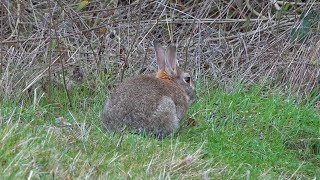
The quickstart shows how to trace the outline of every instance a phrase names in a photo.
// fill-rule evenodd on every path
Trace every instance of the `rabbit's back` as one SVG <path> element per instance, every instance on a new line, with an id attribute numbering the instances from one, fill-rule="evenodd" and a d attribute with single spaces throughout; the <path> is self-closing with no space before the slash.
<path id="1" fill-rule="evenodd" d="M 180 121 L 187 110 L 188 106 L 187 98 L 186 98 L 184 90 L 176 84 L 168 80 L 159 79 L 155 77 L 146 76 L 142 75 L 134 78 L 129 79 L 118 86 L 113 94 L 108 99 L 102 115 L 102 122 L 107 130 L 116 131 L 121 130 L 124 128 L 136 131 L 145 131 L 150 133 L 154 133 L 161 137 L 174 132 L 179 126 Z"/>

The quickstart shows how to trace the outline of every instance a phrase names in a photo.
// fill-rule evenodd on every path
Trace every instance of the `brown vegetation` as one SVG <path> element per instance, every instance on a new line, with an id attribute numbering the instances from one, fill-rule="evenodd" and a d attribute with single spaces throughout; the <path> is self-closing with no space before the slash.
<path id="1" fill-rule="evenodd" d="M 202 1 L 180 0 L 143 1 L 115 0 L 100 1 L 96 0 L 68 1 L 63 0 L 53 1 L 16 1 L 0 0 L 0 7 L 0 75 L 0 98 L 10 98 L 22 93 L 26 93 L 32 88 L 40 86 L 47 91 L 49 97 L 52 84 L 62 82 L 66 90 L 75 83 L 89 82 L 101 73 L 107 73 L 117 80 L 121 80 L 124 75 L 141 73 L 145 71 L 154 72 L 156 67 L 152 47 L 152 42 L 155 38 L 163 43 L 177 43 L 181 63 L 188 69 L 192 69 L 195 76 L 208 78 L 221 85 L 228 86 L 235 81 L 239 81 L 249 85 L 256 83 L 260 83 L 273 86 L 280 86 L 303 95 L 307 95 L 318 86 L 319 76 L 320 39 L 319 35 L 320 25 L 319 2 L 313 0 L 309 1 L 300 0 L 284 1 L 241 0 L 219 1 L 206 0 Z"/>

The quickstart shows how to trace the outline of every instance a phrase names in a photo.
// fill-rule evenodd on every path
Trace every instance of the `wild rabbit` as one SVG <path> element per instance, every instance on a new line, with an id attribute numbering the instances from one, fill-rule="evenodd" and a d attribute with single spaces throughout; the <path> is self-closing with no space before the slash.
<path id="1" fill-rule="evenodd" d="M 156 77 L 141 75 L 128 79 L 118 86 L 106 102 L 102 116 L 102 123 L 107 130 L 108 131 L 120 131 L 124 129 L 131 131 L 140 133 L 143 132 L 156 135 L 157 137 L 161 139 L 175 132 L 179 127 L 181 121 L 188 110 L 188 106 L 197 100 L 196 94 L 192 79 L 190 75 L 182 71 L 178 66 L 176 58 L 176 48 L 173 46 L 169 46 L 166 51 L 158 42 L 154 41 L 154 45 L 158 68 L 158 72 Z"/>

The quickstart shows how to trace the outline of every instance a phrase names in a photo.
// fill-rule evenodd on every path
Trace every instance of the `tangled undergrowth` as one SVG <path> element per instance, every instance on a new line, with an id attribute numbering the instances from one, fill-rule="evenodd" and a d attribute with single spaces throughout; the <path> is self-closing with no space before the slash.
<path id="1" fill-rule="evenodd" d="M 279 86 L 304 98 L 318 89 L 320 48 L 319 29 L 319 1 L 263 1 L 259 0 L 251 1 L 246 0 L 216 1 L 207 0 L 203 1 L 178 0 L 142 1 L 111 0 L 107 1 L 93 0 L 69 1 L 61 0 L 55 1 L 47 0 L 45 1 L 1 1 L 0 12 L 1 16 L 0 21 L 1 26 L 0 37 L 0 97 L 9 99 L 18 95 L 27 95 L 36 88 L 46 92 L 50 100 L 52 85 L 56 82 L 63 82 L 66 92 L 76 84 L 86 83 L 91 87 L 95 87 L 93 80 L 98 75 L 105 73 L 109 80 L 116 83 L 126 77 L 135 74 L 152 72 L 156 69 L 152 47 L 152 42 L 155 38 L 165 44 L 173 43 L 177 44 L 181 64 L 186 68 L 192 71 L 195 77 L 206 77 L 229 89 L 235 89 L 231 86 L 235 81 L 244 83 L 249 86 L 258 83 L 274 87 Z"/>

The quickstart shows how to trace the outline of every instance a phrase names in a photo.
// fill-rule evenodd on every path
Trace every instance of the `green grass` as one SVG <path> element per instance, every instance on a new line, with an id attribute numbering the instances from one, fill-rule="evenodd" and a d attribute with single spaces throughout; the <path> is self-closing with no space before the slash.
<path id="1" fill-rule="evenodd" d="M 174 178 L 192 178 L 199 179 L 209 177 L 239 179 L 250 177 L 254 179 L 277 178 L 320 178 L 320 113 L 308 104 L 301 104 L 276 92 L 266 91 L 259 87 L 254 87 L 249 90 L 240 87 L 233 92 L 227 92 L 219 88 L 207 87 L 203 85 L 198 86 L 199 101 L 191 107 L 188 116 L 197 122 L 197 126 L 191 126 L 184 123 L 180 131 L 173 136 L 160 141 L 155 138 L 126 133 L 122 134 L 106 134 L 102 128 L 99 119 L 104 102 L 108 94 L 106 86 L 96 86 L 87 85 L 77 87 L 70 92 L 74 106 L 70 109 L 64 92 L 61 87 L 56 87 L 52 93 L 51 103 L 38 91 L 36 96 L 31 99 L 19 97 L 14 101 L 0 101 L 0 169 L 0 177 L 7 178 L 29 177 L 36 178 L 49 178 L 104 177 L 120 179 L 129 178 L 155 179 Z M 55 120 L 60 117 L 73 125 L 64 128 Z"/>

